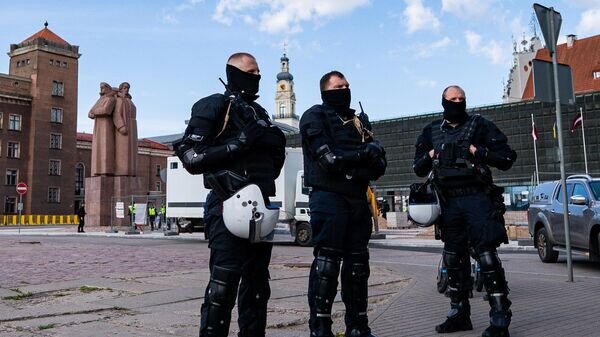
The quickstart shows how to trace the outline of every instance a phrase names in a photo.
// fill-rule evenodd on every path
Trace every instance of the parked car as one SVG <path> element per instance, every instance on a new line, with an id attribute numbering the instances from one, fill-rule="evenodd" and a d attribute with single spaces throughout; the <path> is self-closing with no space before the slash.
<path id="1" fill-rule="evenodd" d="M 574 175 L 567 178 L 566 185 L 568 204 L 569 229 L 572 252 L 587 255 L 593 261 L 600 262 L 600 179 L 595 179 L 588 175 Z M 565 251 L 565 234 L 563 214 L 563 193 L 560 181 L 541 183 L 535 190 L 527 215 L 528 219 L 529 234 L 534 238 L 534 245 L 537 249 L 540 259 L 547 264 L 556 262 L 560 251 Z"/>

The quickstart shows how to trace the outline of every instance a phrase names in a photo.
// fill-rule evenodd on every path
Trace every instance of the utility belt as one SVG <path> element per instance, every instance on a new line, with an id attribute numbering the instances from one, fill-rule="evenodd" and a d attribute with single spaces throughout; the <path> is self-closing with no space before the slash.
<path id="1" fill-rule="evenodd" d="M 471 195 L 476 194 L 482 192 L 484 192 L 484 188 L 481 186 L 470 186 L 468 187 L 462 187 L 458 188 L 444 189 L 443 193 L 445 197 L 459 197 Z"/>
<path id="2" fill-rule="evenodd" d="M 249 179 L 234 172 L 229 170 L 224 170 L 213 173 L 208 173 L 204 174 L 204 184 L 211 189 L 220 200 L 224 201 L 241 189 L 250 183 Z"/>

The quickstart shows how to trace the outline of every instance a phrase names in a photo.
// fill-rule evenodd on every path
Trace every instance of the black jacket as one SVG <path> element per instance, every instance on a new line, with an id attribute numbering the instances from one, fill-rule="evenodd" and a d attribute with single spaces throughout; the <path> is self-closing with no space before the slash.
<path id="1" fill-rule="evenodd" d="M 260 138 L 257 142 L 230 155 L 224 156 L 218 155 L 206 158 L 214 158 L 207 164 L 208 172 L 213 173 L 225 170 L 229 170 L 249 179 L 250 183 L 256 183 L 267 197 L 275 195 L 275 185 L 274 181 L 279 175 L 285 161 L 285 147 L 286 141 L 283 132 L 271 122 L 267 112 L 258 104 L 254 102 L 248 104 L 256 111 L 258 118 L 266 121 L 269 126 L 264 136 Z M 227 95 L 215 94 L 201 99 L 192 106 L 191 119 L 184 136 L 195 135 L 194 149 L 197 154 L 205 153 L 218 148 L 239 136 L 242 126 L 235 122 L 243 112 L 232 103 L 227 124 L 224 128 L 225 119 L 230 99 Z"/>
<path id="2" fill-rule="evenodd" d="M 478 148 L 473 159 L 474 162 L 497 168 L 501 170 L 505 171 L 511 168 L 517 157 L 516 152 L 511 149 L 507 142 L 507 138 L 498 128 L 494 123 L 479 116 L 475 130 L 471 139 L 471 144 Z M 418 137 L 415 146 L 416 148 L 413 165 L 414 172 L 421 177 L 427 176 L 432 170 L 433 161 L 428 152 L 433 149 L 432 138 L 432 128 L 452 128 L 442 118 L 425 126 L 421 133 Z M 457 128 L 464 126 L 458 124 Z"/>

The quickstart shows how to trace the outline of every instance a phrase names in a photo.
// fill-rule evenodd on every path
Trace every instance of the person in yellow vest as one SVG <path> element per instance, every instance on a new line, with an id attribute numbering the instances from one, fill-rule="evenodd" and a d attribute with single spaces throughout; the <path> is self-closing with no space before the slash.
<path id="1" fill-rule="evenodd" d="M 156 218 L 156 209 L 154 205 L 153 204 L 149 204 L 151 205 L 148 208 L 148 216 L 150 224 L 151 231 L 154 231 L 154 227 Z"/>
<path id="2" fill-rule="evenodd" d="M 135 205 L 132 201 L 128 207 L 129 216 L 130 222 L 130 226 L 134 226 L 135 217 L 136 207 L 135 209 Z"/>

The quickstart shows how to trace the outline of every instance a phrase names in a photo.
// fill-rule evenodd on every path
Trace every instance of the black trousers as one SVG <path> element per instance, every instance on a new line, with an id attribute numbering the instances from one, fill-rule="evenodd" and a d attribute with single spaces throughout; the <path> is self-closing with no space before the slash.
<path id="1" fill-rule="evenodd" d="M 210 256 L 209 264 L 211 272 L 215 266 L 217 266 L 241 273 L 241 278 L 239 286 L 237 301 L 238 305 L 238 323 L 240 330 L 239 336 L 244 336 L 260 337 L 265 335 L 267 315 L 267 302 L 270 297 L 269 274 L 268 267 L 270 262 L 272 247 L 272 243 L 264 242 L 252 244 L 249 240 L 240 238 L 230 233 L 225 226 L 222 215 L 222 202 L 211 192 L 207 197 L 204 210 L 205 228 L 209 240 Z M 201 320 L 200 335 L 202 336 L 205 330 L 209 304 L 207 295 L 201 310 Z M 237 288 L 237 284 L 228 286 Z"/>

